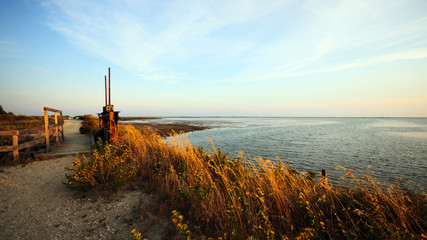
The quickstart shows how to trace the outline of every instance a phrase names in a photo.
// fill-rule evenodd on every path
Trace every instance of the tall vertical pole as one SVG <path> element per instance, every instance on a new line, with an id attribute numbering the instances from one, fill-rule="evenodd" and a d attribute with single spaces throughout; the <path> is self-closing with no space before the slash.
<path id="1" fill-rule="evenodd" d="M 58 118 L 56 110 L 54 113 L 54 121 L 56 126 L 55 126 L 56 142 L 59 142 L 59 127 L 57 126 L 58 122 Z"/>
<path id="2" fill-rule="evenodd" d="M 64 137 L 64 133 L 63 129 L 64 123 L 62 112 L 63 111 L 60 111 L 60 115 L 61 129 L 62 140 L 64 141 L 65 140 Z"/>
<path id="3" fill-rule="evenodd" d="M 105 106 L 107 106 L 107 77 L 105 74 Z"/>
<path id="4" fill-rule="evenodd" d="M 108 105 L 111 105 L 111 87 L 110 72 L 110 66 L 108 69 L 108 76 L 109 84 L 108 82 L 109 88 L 109 93 L 108 100 L 109 98 L 108 102 L 109 101 Z"/>
<path id="5" fill-rule="evenodd" d="M 12 135 L 13 145 L 13 160 L 15 161 L 19 160 L 19 154 L 18 143 L 18 139 L 19 131 L 16 131 L 14 135 Z"/>
<path id="6" fill-rule="evenodd" d="M 46 149 L 47 152 L 49 152 L 50 148 L 50 140 L 49 127 L 48 110 L 46 109 L 44 109 L 44 117 L 45 133 Z"/>
<path id="7" fill-rule="evenodd" d="M 326 186 L 328 181 L 326 180 L 328 180 L 327 177 L 327 171 L 324 169 L 321 170 L 322 177 L 322 181 L 324 185 L 325 186 Z"/>

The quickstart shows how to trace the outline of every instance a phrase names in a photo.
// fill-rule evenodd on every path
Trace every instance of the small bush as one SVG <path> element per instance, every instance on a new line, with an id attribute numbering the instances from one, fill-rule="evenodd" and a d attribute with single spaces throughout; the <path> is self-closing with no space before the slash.
<path id="1" fill-rule="evenodd" d="M 100 129 L 99 124 L 99 119 L 96 117 L 89 115 L 85 115 L 84 119 L 79 130 L 81 134 L 95 135 Z"/>
<path id="2" fill-rule="evenodd" d="M 109 188 L 118 186 L 122 183 L 135 176 L 137 169 L 134 159 L 131 156 L 131 151 L 127 146 L 119 147 L 110 145 L 99 140 L 92 146 L 93 151 L 89 159 L 84 155 L 77 155 L 76 159 L 74 160 L 72 168 L 67 167 L 66 170 L 71 171 L 71 175 L 66 175 L 67 180 L 66 185 L 72 187 L 78 187 L 83 188 L 94 187 L 98 185 L 103 185 Z"/>
<path id="3" fill-rule="evenodd" d="M 2 106 L 3 105 L 0 105 L 0 115 L 7 114 L 8 114 L 6 111 L 5 112 Z M 8 113 L 11 114 L 13 115 L 13 113 Z"/>

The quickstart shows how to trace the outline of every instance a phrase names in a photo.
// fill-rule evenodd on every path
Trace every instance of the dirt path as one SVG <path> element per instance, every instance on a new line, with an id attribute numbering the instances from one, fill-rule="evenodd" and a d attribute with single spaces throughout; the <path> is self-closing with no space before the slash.
<path id="1" fill-rule="evenodd" d="M 168 239 L 176 235 L 173 227 L 168 218 L 159 213 L 161 208 L 156 201 L 156 197 L 142 191 L 138 188 L 129 189 L 123 189 L 108 195 L 96 191 L 82 192 L 68 189 L 62 183 L 65 179 L 66 171 L 64 167 L 71 166 L 74 156 L 65 156 L 44 161 L 34 162 L 27 165 L 20 165 L 12 167 L 5 167 L 0 169 L 0 239 L 110 239 L 131 239 L 131 229 L 142 229 L 143 236 L 149 239 Z M 82 152 L 84 148 L 80 149 L 79 142 L 70 143 L 72 134 L 77 136 L 76 127 L 72 122 L 64 130 L 66 139 L 70 140 L 62 145 L 68 144 Z M 56 146 L 60 156 L 67 152 Z"/>

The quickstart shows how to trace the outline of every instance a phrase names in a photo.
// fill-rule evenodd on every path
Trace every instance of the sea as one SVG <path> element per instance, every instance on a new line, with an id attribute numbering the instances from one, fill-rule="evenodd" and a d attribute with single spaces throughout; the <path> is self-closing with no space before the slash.
<path id="1" fill-rule="evenodd" d="M 207 130 L 192 132 L 186 134 L 193 145 L 202 147 L 207 150 L 219 147 L 232 155 L 241 150 L 248 156 L 250 160 L 259 157 L 275 162 L 282 161 L 290 165 L 300 172 L 310 171 L 319 173 L 324 168 L 327 172 L 329 178 L 336 182 L 349 170 L 355 174 L 367 174 L 374 177 L 379 181 L 388 184 L 398 183 L 409 188 L 427 188 L 427 118 L 291 118 L 269 117 L 177 117 L 140 121 L 135 122 L 168 123 L 179 123 L 209 127 Z M 214 145 L 210 142 L 209 137 Z"/>

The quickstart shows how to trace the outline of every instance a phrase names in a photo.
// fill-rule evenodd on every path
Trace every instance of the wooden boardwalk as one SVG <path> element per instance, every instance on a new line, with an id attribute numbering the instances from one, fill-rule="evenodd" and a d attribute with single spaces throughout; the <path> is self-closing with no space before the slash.
<path id="1" fill-rule="evenodd" d="M 81 125 L 82 120 L 65 120 L 64 128 L 64 132 L 65 140 L 55 145 L 47 155 L 48 158 L 53 158 L 70 155 L 74 155 L 77 153 L 90 153 L 91 151 L 90 145 L 93 142 L 92 137 L 84 134 L 80 134 L 79 129 Z"/>

